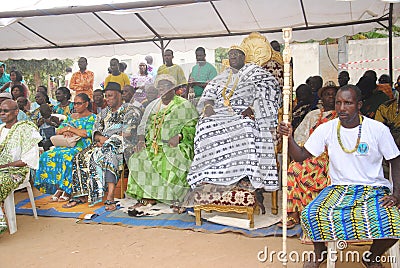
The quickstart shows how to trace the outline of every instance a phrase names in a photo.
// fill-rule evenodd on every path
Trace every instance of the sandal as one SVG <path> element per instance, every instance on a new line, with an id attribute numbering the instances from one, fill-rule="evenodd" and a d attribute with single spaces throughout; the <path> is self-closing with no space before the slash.
<path id="1" fill-rule="evenodd" d="M 105 210 L 109 212 L 114 211 L 117 209 L 117 202 L 115 201 L 107 200 L 104 202 L 105 208 Z"/>
<path id="2" fill-rule="evenodd" d="M 58 189 L 57 189 L 55 193 L 51 196 L 50 201 L 51 202 L 58 202 L 59 199 L 63 191 Z M 61 193 L 58 197 L 57 194 L 60 192 Z"/>
<path id="3" fill-rule="evenodd" d="M 75 199 L 75 198 L 71 199 L 65 204 L 61 206 L 64 208 L 71 208 L 76 206 L 80 204 L 84 204 L 85 202 L 82 200 L 78 198 Z"/>
<path id="4" fill-rule="evenodd" d="M 294 217 L 288 216 L 287 219 L 287 229 L 291 229 L 295 227 L 296 225 L 300 223 L 298 219 L 297 221 Z M 282 228 L 283 227 L 283 223 L 282 220 L 278 223 L 278 227 Z"/>
<path id="5" fill-rule="evenodd" d="M 69 196 L 65 195 L 66 193 L 67 192 L 63 191 L 61 196 L 58 198 L 58 202 L 65 202 L 69 200 L 70 198 Z"/>

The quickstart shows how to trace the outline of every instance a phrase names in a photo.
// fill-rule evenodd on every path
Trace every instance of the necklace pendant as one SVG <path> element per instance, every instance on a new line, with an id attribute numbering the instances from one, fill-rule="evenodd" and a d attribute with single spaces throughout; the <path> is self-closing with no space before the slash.
<path id="1" fill-rule="evenodd" d="M 224 106 L 227 106 L 225 107 L 230 106 L 230 102 L 229 99 L 225 99 L 224 102 Z"/>
<path id="2" fill-rule="evenodd" d="M 154 154 L 157 155 L 158 153 L 158 145 L 156 141 L 153 141 L 152 146 L 154 150 Z"/>

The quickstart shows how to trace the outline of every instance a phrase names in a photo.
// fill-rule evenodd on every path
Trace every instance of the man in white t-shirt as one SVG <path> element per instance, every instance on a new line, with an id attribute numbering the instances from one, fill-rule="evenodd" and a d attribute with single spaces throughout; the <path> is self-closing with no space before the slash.
<path id="1" fill-rule="evenodd" d="M 327 187 L 302 211 L 301 218 L 303 228 L 313 242 L 316 259 L 305 262 L 303 267 L 317 267 L 327 257 L 325 241 L 374 239 L 370 250 L 372 254 L 362 261 L 368 267 L 383 267 L 379 261 L 382 254 L 398 241 L 400 237 L 400 178 L 400 152 L 395 143 L 388 128 L 381 123 L 358 114 L 362 105 L 361 92 L 357 86 L 347 84 L 336 93 L 335 107 L 338 117 L 318 127 L 309 138 L 303 147 L 298 146 L 292 136 L 292 128 L 290 124 L 281 123 L 279 127 L 279 134 L 289 136 L 289 153 L 295 161 L 302 161 L 309 157 L 321 155 L 327 145 L 330 163 L 328 175 L 331 179 L 331 185 Z M 383 176 L 382 163 L 383 158 L 389 161 L 392 167 L 393 185 Z"/>

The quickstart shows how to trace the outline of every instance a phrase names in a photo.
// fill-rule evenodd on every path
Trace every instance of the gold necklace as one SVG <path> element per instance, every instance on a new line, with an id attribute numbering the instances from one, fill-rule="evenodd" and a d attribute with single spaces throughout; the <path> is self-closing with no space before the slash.
<path id="1" fill-rule="evenodd" d="M 154 154 L 157 155 L 158 153 L 158 147 L 157 138 L 161 130 L 161 125 L 163 124 L 165 117 L 166 113 L 168 109 L 169 103 L 165 109 L 165 110 L 161 119 L 159 120 L 157 120 L 158 114 L 161 108 L 162 100 L 160 100 L 159 106 L 157 111 L 154 117 L 153 125 L 154 131 L 152 142 L 152 147 L 154 150 Z"/>
<path id="2" fill-rule="evenodd" d="M 232 72 L 231 70 L 227 81 L 222 91 L 222 95 L 224 99 L 224 106 L 230 106 L 230 98 L 232 97 L 235 90 L 239 81 L 239 77 L 236 78 L 233 86 L 227 97 L 226 94 L 227 86 L 228 86 L 231 80 L 232 76 Z"/>
<path id="3" fill-rule="evenodd" d="M 346 153 L 352 153 L 356 151 L 360 143 L 361 135 L 362 126 L 362 122 L 363 120 L 361 115 L 359 115 L 359 119 L 360 121 L 358 135 L 357 141 L 355 147 L 351 150 L 346 149 L 343 144 L 341 140 L 340 133 L 340 129 L 341 125 L 340 120 L 338 120 L 337 131 L 337 136 L 339 144 L 342 150 Z"/>

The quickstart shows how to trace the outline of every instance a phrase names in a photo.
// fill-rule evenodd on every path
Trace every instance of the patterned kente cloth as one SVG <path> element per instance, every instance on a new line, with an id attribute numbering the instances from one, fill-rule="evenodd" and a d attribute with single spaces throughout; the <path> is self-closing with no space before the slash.
<path id="1" fill-rule="evenodd" d="M 288 190 L 288 195 L 287 212 L 293 212 L 297 211 L 301 212 L 305 206 L 309 204 L 318 194 L 323 189 L 330 183 L 328 173 L 329 158 L 326 152 L 317 157 L 312 157 L 308 158 L 302 162 L 298 162 L 292 161 L 288 168 L 288 176 L 287 180 Z M 305 117 L 304 121 L 299 125 L 300 131 L 303 127 L 303 125 L 311 126 L 305 139 L 320 125 L 336 117 L 336 111 L 329 111 L 325 112 L 322 110 L 315 110 L 309 113 L 310 115 Z M 299 137 L 296 137 L 298 133 L 297 130 L 295 136 L 296 142 Z"/>
<path id="2" fill-rule="evenodd" d="M 4 168 L 0 169 L 0 233 L 6 230 L 7 227 L 5 218 L 1 208 L 3 202 L 11 192 L 15 189 L 22 183 L 30 169 L 28 168 L 37 168 L 37 165 L 39 157 L 38 142 L 42 139 L 37 129 L 36 125 L 29 121 L 19 121 L 10 128 L 6 135 L 5 123 L 0 126 L 1 141 L 0 144 L 0 165 L 7 164 L 21 159 L 27 166 L 18 168 L 14 167 Z"/>
<path id="3" fill-rule="evenodd" d="M 378 187 L 358 185 L 338 185 L 326 187 L 301 213 L 301 219 L 303 227 L 312 241 L 357 240 L 387 238 L 400 238 L 400 215 L 398 207 L 385 208 L 380 205 L 379 199 L 391 193 L 387 187 Z"/>
<path id="4" fill-rule="evenodd" d="M 194 106 L 188 101 L 176 95 L 167 106 L 161 107 L 161 100 L 160 98 L 149 104 L 145 111 L 141 125 L 146 124 L 145 131 L 146 148 L 143 150 L 132 155 L 129 160 L 129 179 L 128 183 L 127 194 L 139 199 L 145 198 L 154 199 L 170 204 L 176 201 L 182 201 L 189 188 L 186 178 L 193 156 L 193 141 L 198 114 Z M 169 139 L 179 134 L 183 137 L 177 147 L 170 147 L 168 144 Z M 157 154 L 152 143 L 154 136 L 156 136 L 157 144 Z M 148 118 L 147 122 L 143 121 Z"/>
<path id="5" fill-rule="evenodd" d="M 87 138 L 82 138 L 76 143 L 75 147 L 55 147 L 52 149 L 43 153 L 40 157 L 39 166 L 34 182 L 34 186 L 40 191 L 44 193 L 53 194 L 59 189 L 64 190 L 67 194 L 71 194 L 72 190 L 72 165 L 74 156 L 91 144 L 92 131 L 96 116 L 93 114 L 85 117 L 75 119 L 69 114 L 67 118 L 57 129 L 61 129 L 65 127 L 71 126 L 78 129 L 85 129 L 87 134 Z"/>
<path id="6" fill-rule="evenodd" d="M 113 112 L 110 107 L 107 107 L 98 114 L 93 129 L 93 138 L 97 131 L 104 136 L 108 137 L 108 140 L 104 143 L 102 147 L 97 147 L 95 142 L 75 156 L 73 164 L 72 182 L 73 186 L 72 197 L 84 196 L 88 196 L 88 202 L 90 206 L 102 201 L 104 194 L 107 190 L 107 185 L 105 182 L 105 175 L 106 171 L 111 172 L 118 181 L 119 174 L 123 166 L 123 157 L 122 134 L 124 118 L 126 111 L 127 104 L 123 104 L 117 111 Z"/>
<path id="7" fill-rule="evenodd" d="M 281 94 L 277 80 L 269 73 L 262 68 L 254 64 L 246 64 L 236 74 L 229 68 L 215 78 L 207 85 L 199 102 L 198 109 L 202 109 L 205 101 L 213 101 L 215 114 L 208 117 L 200 118 L 196 128 L 195 143 L 195 155 L 188 176 L 188 182 L 192 188 L 205 183 L 221 185 L 232 185 L 247 176 L 254 188 L 263 188 L 270 191 L 278 189 L 278 175 L 274 147 L 273 137 L 277 123 L 278 110 L 281 103 Z M 240 114 L 251 105 L 253 107 L 255 119 L 245 118 Z M 230 108 L 224 105 L 223 91 L 227 97 L 231 94 L 230 101 Z"/>

